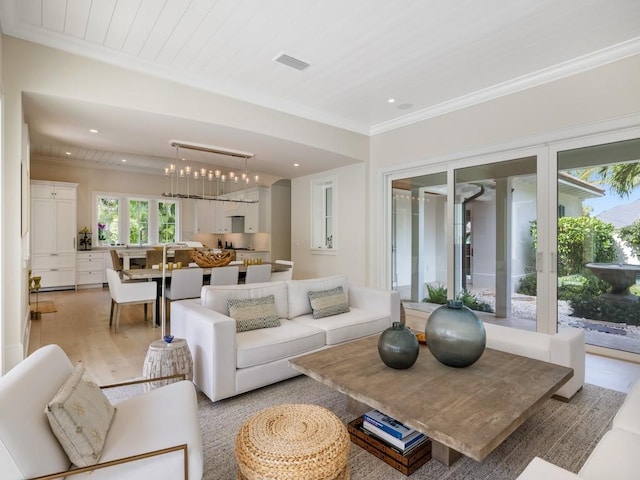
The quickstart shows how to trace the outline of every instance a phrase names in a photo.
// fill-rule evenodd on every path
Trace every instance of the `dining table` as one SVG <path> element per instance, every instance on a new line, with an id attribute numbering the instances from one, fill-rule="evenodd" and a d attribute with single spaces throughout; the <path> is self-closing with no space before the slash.
<path id="1" fill-rule="evenodd" d="M 124 269 L 122 273 L 124 281 L 137 281 L 141 280 L 154 281 L 163 279 L 163 271 L 159 268 L 143 268 L 139 269 Z M 159 325 L 160 301 L 162 294 L 162 281 L 157 282 L 156 311 L 156 316 L 155 320 L 157 325 Z M 271 264 L 271 272 L 281 272 L 290 269 L 291 265 L 277 263 L 263 262 L 263 264 Z M 208 283 L 213 268 L 222 268 L 220 267 L 203 267 L 204 284 Z M 242 281 L 249 265 L 238 264 L 240 277 Z M 165 281 L 171 278 L 173 270 L 166 268 L 164 275 Z M 191 265 L 183 268 L 203 268 Z"/>

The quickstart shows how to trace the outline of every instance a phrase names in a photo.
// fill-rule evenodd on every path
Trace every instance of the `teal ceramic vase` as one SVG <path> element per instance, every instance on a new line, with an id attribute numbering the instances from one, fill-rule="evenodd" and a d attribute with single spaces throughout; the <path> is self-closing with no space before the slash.
<path id="1" fill-rule="evenodd" d="M 392 326 L 383 331 L 378 342 L 378 351 L 381 358 L 385 365 L 395 369 L 407 369 L 414 365 L 418 357 L 419 351 L 419 343 L 415 335 L 400 322 L 393 322 Z"/>
<path id="2" fill-rule="evenodd" d="M 486 343 L 486 334 L 483 323 L 473 311 L 463 305 L 461 301 L 449 300 L 446 306 L 439 307 L 429 317 L 425 331 L 427 346 L 436 359 L 445 365 L 461 368 L 470 366 L 480 358 L 484 351 Z"/>

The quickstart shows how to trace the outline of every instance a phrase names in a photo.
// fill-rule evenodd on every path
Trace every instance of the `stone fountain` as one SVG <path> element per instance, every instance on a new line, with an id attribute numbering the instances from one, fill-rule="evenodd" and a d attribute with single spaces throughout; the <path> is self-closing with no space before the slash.
<path id="1" fill-rule="evenodd" d="M 612 288 L 611 291 L 603 296 L 604 299 L 614 303 L 618 303 L 627 304 L 637 302 L 639 297 L 631 294 L 629 288 L 636 283 L 636 278 L 640 273 L 640 265 L 625 264 L 619 263 L 589 263 L 585 266 L 599 278 L 610 284 Z"/>

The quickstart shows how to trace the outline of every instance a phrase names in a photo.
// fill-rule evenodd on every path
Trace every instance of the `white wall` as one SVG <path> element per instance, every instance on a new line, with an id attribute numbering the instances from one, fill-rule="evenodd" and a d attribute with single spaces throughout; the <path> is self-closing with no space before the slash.
<path id="1" fill-rule="evenodd" d="M 367 209 L 364 200 L 366 196 L 366 167 L 363 163 L 329 171 L 319 175 L 302 177 L 292 180 L 291 189 L 291 201 L 292 259 L 295 265 L 295 277 L 299 279 L 340 274 L 347 274 L 351 284 L 366 284 L 368 266 L 366 262 L 368 245 L 366 217 Z M 337 247 L 333 255 L 312 254 L 311 249 L 311 184 L 314 179 L 335 174 L 336 180 L 335 194 L 337 217 Z"/>

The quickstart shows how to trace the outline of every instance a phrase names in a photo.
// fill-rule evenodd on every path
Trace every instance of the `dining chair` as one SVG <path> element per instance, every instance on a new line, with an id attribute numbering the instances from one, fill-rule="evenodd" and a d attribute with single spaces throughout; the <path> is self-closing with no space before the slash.
<path id="1" fill-rule="evenodd" d="M 294 262 L 286 260 L 275 260 L 274 264 L 288 265 L 291 267 L 286 270 L 278 272 L 272 272 L 271 277 L 271 281 L 286 281 L 292 279 L 293 269 Z"/>
<path id="2" fill-rule="evenodd" d="M 165 287 L 165 298 L 163 299 L 166 303 L 166 312 L 169 313 L 170 302 L 174 300 L 179 300 L 183 299 L 196 298 L 200 297 L 204 277 L 202 268 L 192 267 L 188 268 L 176 269 L 172 270 L 170 285 Z"/>
<path id="3" fill-rule="evenodd" d="M 246 284 L 253 283 L 269 282 L 271 279 L 271 271 L 272 267 L 271 264 L 262 264 L 260 265 L 250 265 L 247 267 L 245 281 Z"/>
<path id="4" fill-rule="evenodd" d="M 211 272 L 210 285 L 233 285 L 238 284 L 239 272 L 239 266 L 226 266 L 224 267 L 218 267 L 212 268 Z"/>
<path id="5" fill-rule="evenodd" d="M 187 249 L 178 249 L 174 250 L 174 263 L 181 262 L 184 267 L 186 267 L 193 261 L 191 257 L 192 248 Z"/>
<path id="6" fill-rule="evenodd" d="M 111 304 L 109 326 L 114 325 L 114 331 L 117 335 L 119 324 L 121 308 L 124 305 L 144 304 L 144 318 L 146 323 L 147 317 L 147 304 L 151 303 L 152 307 L 152 319 L 156 318 L 156 308 L 157 286 L 156 281 L 123 283 L 118 273 L 114 269 L 106 268 L 107 279 L 111 298 Z"/>
<path id="7" fill-rule="evenodd" d="M 111 249 L 110 251 L 113 268 L 114 271 L 121 272 L 123 269 L 123 264 L 122 260 L 115 249 Z"/>
<path id="8" fill-rule="evenodd" d="M 152 249 L 146 251 L 146 268 L 152 268 L 153 265 L 161 265 L 163 262 L 163 251 L 158 249 Z"/>

